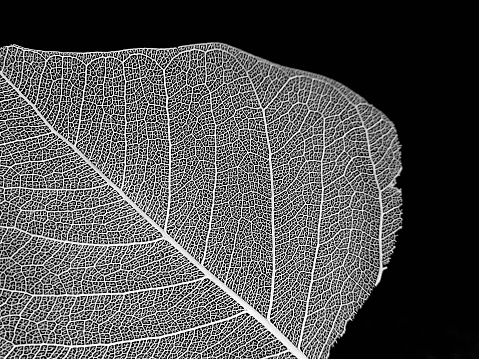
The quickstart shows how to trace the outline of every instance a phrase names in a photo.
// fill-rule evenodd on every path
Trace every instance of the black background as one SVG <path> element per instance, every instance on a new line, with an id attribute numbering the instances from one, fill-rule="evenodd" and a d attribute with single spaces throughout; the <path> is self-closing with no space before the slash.
<path id="1" fill-rule="evenodd" d="M 13 23 L 2 23 L 0 46 L 14 43 L 24 47 L 46 50 L 73 51 L 101 51 L 140 47 L 160 48 L 207 42 L 223 42 L 276 63 L 324 75 L 343 83 L 387 115 L 396 126 L 402 147 L 403 170 L 397 184 L 403 191 L 403 229 L 398 233 L 396 249 L 381 282 L 354 320 L 348 323 L 346 333 L 332 349 L 330 359 L 351 358 L 479 358 L 479 331 L 477 321 L 479 306 L 476 245 L 478 234 L 471 231 L 474 226 L 476 187 L 474 169 L 478 160 L 473 160 L 476 114 L 468 114 L 465 108 L 475 101 L 466 83 L 473 81 L 467 67 L 468 49 L 475 46 L 464 23 L 468 21 L 462 17 L 468 10 L 458 12 L 446 10 L 439 12 L 395 9 L 383 12 L 379 17 L 374 11 L 343 17 L 343 9 L 329 10 L 308 9 L 292 6 L 277 14 L 273 12 L 259 13 L 255 7 L 247 9 L 237 18 L 232 16 L 237 10 L 228 10 L 228 16 L 213 17 L 195 16 L 191 20 L 175 12 L 157 12 L 153 9 L 144 8 L 119 19 L 116 14 L 99 15 L 91 8 L 82 18 L 73 20 L 69 17 L 19 26 L 17 17 Z"/>

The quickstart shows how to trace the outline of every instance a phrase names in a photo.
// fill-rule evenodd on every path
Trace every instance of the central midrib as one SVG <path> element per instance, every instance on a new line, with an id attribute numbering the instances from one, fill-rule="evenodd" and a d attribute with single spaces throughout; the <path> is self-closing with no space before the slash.
<path id="1" fill-rule="evenodd" d="M 151 225 L 179 252 L 191 263 L 196 267 L 209 279 L 245 309 L 246 312 L 252 316 L 259 322 L 273 335 L 294 355 L 299 359 L 306 359 L 305 355 L 267 319 L 263 316 L 244 300 L 229 288 L 191 255 L 178 243 L 160 226 L 140 208 L 114 183 L 94 164 L 74 145 L 67 139 L 57 131 L 53 127 L 44 117 L 33 103 L 21 93 L 21 92 L 0 70 L 0 75 L 15 91 L 35 112 L 53 134 L 65 143 L 76 154 L 86 163 L 112 188 L 140 215 Z"/>

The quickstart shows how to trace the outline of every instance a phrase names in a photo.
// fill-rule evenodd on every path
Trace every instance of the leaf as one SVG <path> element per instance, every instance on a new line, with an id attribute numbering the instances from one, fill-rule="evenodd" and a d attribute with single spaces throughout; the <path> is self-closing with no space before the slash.
<path id="1" fill-rule="evenodd" d="M 395 234 L 401 226 L 401 192 L 394 186 L 401 169 L 400 147 L 393 124 L 379 111 L 342 85 L 325 77 L 276 65 L 224 44 L 213 43 L 168 49 L 135 49 L 103 53 L 66 53 L 29 50 L 14 45 L 0 48 L 0 262 L 1 284 L 0 355 L 4 357 L 139 358 L 324 358 L 380 279 L 394 248 Z"/>

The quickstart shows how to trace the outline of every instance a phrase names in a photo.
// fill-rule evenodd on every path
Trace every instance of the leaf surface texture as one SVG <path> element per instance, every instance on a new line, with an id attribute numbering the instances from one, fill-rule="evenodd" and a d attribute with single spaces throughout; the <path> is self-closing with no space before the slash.
<path id="1" fill-rule="evenodd" d="M 401 226 L 401 191 L 393 186 L 401 170 L 400 147 L 395 128 L 385 115 L 340 83 L 321 76 L 276 65 L 224 44 L 212 43 L 168 49 L 137 49 L 100 53 L 67 53 L 29 50 L 14 45 L 0 48 L 0 357 L 103 358 L 328 358 L 330 349 L 380 279 L 394 248 L 395 234 Z"/>

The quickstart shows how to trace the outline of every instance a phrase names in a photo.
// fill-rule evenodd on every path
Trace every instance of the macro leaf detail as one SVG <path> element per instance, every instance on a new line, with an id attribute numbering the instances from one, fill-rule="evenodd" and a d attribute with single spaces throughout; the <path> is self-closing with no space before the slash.
<path id="1" fill-rule="evenodd" d="M 68 53 L 25 49 L 15 45 L 0 48 L 0 357 L 103 358 L 328 358 L 330 349 L 380 280 L 394 249 L 396 232 L 401 228 L 401 192 L 394 183 L 401 170 L 400 147 L 395 127 L 386 116 L 348 88 L 326 77 L 277 65 L 224 44 L 210 43 L 167 49 L 134 49 L 110 52 Z"/>

